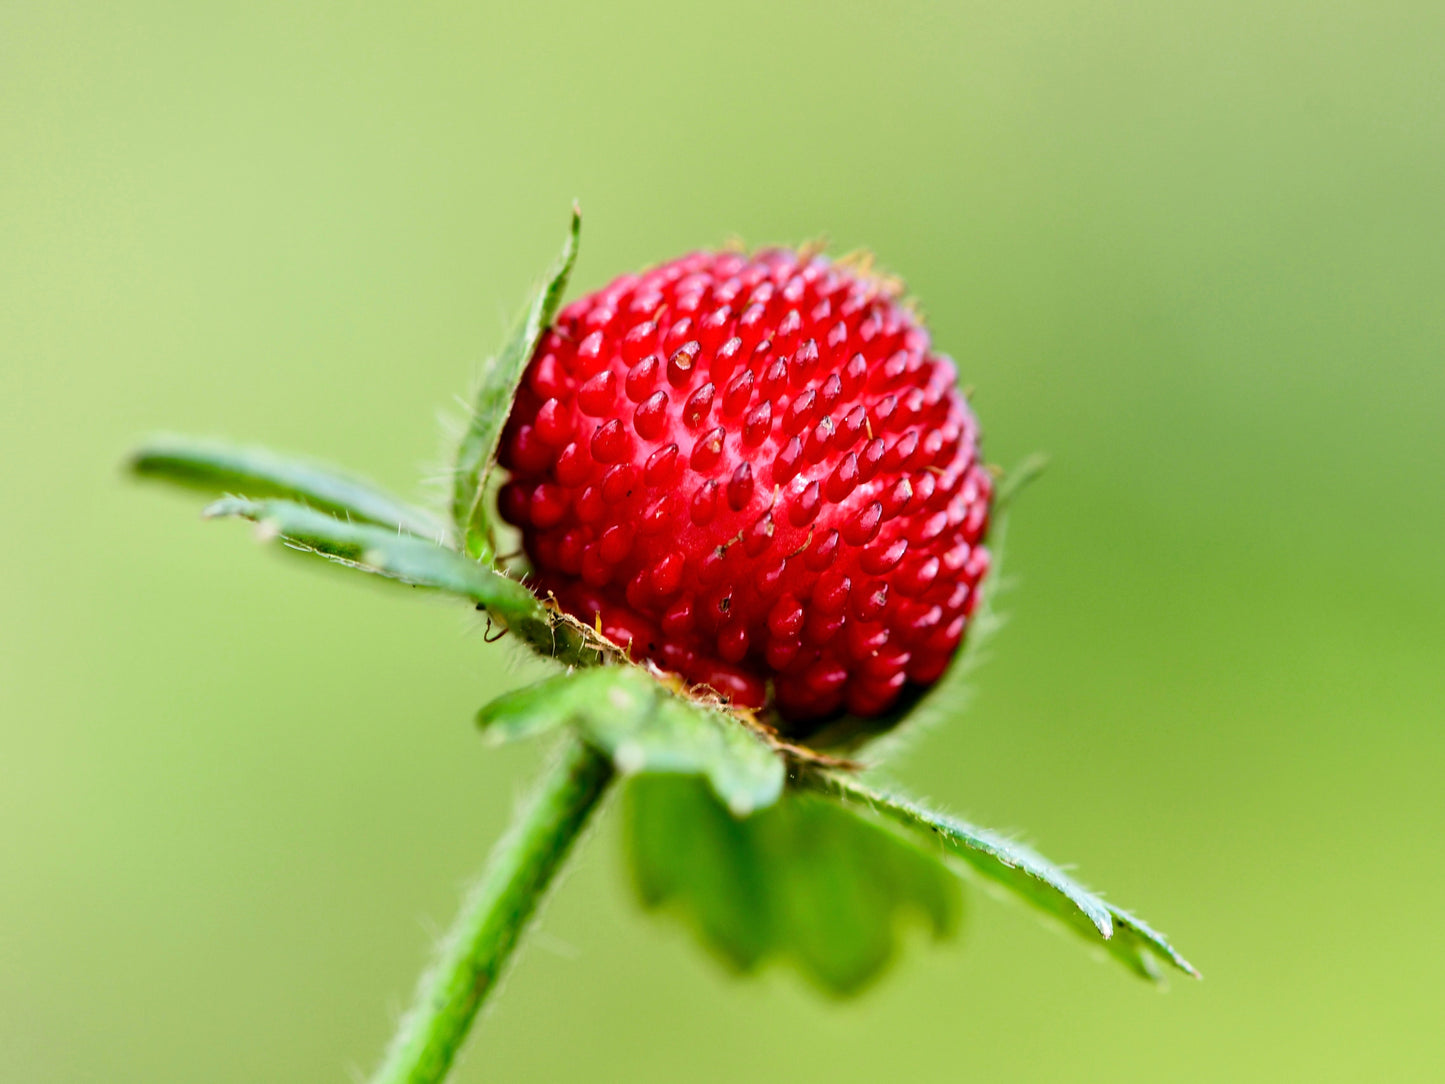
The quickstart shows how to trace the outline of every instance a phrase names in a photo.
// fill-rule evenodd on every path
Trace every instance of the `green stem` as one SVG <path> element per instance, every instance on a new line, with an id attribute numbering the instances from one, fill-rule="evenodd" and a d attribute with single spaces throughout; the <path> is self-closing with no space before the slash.
<path id="1" fill-rule="evenodd" d="M 493 852 L 481 879 L 467 896 L 457 920 L 441 946 L 435 964 L 421 980 L 414 1005 L 404 1018 L 382 1064 L 371 1084 L 436 1084 L 444 1080 L 464 1041 L 480 1005 L 497 984 L 508 959 L 551 880 L 611 781 L 613 770 L 610 760 L 576 738 L 569 738 L 551 767 L 539 782 L 526 807 Z"/>

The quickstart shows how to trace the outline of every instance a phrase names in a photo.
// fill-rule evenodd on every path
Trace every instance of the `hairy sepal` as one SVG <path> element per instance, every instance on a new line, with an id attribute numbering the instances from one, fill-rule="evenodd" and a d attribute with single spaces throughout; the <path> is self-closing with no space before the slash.
<path id="1" fill-rule="evenodd" d="M 569 232 L 557 261 L 528 304 L 514 330 L 496 357 L 486 366 L 472 400 L 469 422 L 457 448 L 451 514 L 466 553 L 480 560 L 491 560 L 495 553 L 494 530 L 486 500 L 489 476 L 494 466 L 498 443 L 508 416 L 516 389 L 545 329 L 553 322 L 577 256 L 580 232 L 580 210 L 574 204 Z"/>
<path id="2" fill-rule="evenodd" d="M 477 721 L 486 733 L 499 741 L 528 736 L 567 725 L 574 726 L 586 741 L 608 754 L 622 774 L 677 774 L 702 776 L 733 816 L 745 817 L 776 802 L 784 789 L 785 765 L 782 756 L 762 736 L 728 713 L 677 694 L 638 667 L 622 663 L 553 677 L 495 699 L 479 712 Z"/>

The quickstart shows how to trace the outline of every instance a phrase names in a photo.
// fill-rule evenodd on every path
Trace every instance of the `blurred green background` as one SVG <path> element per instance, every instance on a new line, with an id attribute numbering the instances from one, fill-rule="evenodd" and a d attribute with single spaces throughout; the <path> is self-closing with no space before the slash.
<path id="1" fill-rule="evenodd" d="M 937 952 L 914 939 L 900 966 L 859 1002 L 827 1003 L 786 972 L 732 980 L 672 925 L 634 909 L 612 818 L 589 840 L 477 1037 L 459 1080 L 1425 1080 L 1440 1072 L 1445 820 L 1445 485 L 1445 10 L 1439 4 L 1283 2 L 644 5 L 84 4 L 6 1 L 0 10 L 0 1074 L 6 1080 L 343 1081 L 373 1065 L 427 953 L 541 756 L 538 748 L 485 749 L 468 721 L 476 705 L 523 677 L 515 652 L 485 645 L 475 614 L 281 562 L 236 525 L 201 525 L 194 502 L 123 482 L 116 464 L 135 437 L 168 427 L 322 454 L 404 490 L 442 461 L 438 425 L 559 245 L 572 197 L 585 206 L 578 288 L 698 245 L 831 238 L 836 251 L 866 244 L 906 278 L 971 385 L 996 462 L 1044 448 L 1054 463 L 1014 516 L 1009 565 L 1021 580 L 972 711 L 897 767 L 905 785 L 983 823 L 1016 830 L 1167 931 L 1207 975 L 1160 996 L 1019 909 L 973 892 L 965 937 Z"/>

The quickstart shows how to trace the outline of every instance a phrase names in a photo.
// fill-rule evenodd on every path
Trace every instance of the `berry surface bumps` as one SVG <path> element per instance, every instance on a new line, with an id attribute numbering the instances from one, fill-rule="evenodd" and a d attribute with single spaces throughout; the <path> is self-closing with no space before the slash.
<path id="1" fill-rule="evenodd" d="M 774 703 L 790 732 L 803 733 L 841 711 L 872 717 L 889 710 L 908 684 L 927 686 L 940 678 L 964 636 L 990 556 L 985 546 L 993 481 L 978 457 L 978 432 L 950 360 L 932 352 L 927 332 L 898 295 L 897 283 L 822 257 L 772 249 L 757 253 L 697 253 L 622 279 L 567 306 L 542 337 L 515 398 L 498 457 L 512 477 L 499 494 L 501 516 L 520 529 L 536 587 L 632 653 L 749 708 Z"/>

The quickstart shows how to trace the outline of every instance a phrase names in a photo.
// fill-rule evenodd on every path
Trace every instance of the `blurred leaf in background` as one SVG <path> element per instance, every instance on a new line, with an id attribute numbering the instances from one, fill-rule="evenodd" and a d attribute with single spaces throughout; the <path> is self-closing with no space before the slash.
<path id="1" fill-rule="evenodd" d="M 757 4 L 721 7 L 560 3 L 455 7 L 9 3 L 0 8 L 0 854 L 0 1060 L 20 1080 L 345 1080 L 357 1053 L 380 1049 L 438 926 L 503 824 L 534 750 L 486 747 L 468 722 L 479 703 L 540 673 L 482 645 L 483 623 L 271 561 L 244 536 L 177 527 L 177 505 L 128 493 L 113 464 L 140 434 L 178 426 L 326 456 L 403 493 L 441 454 L 434 412 L 454 407 L 555 245 L 557 208 L 582 198 L 590 232 L 574 290 L 697 246 L 830 238 L 834 252 L 865 245 L 905 278 L 976 398 L 993 462 L 1047 449 L 1052 467 L 1012 517 L 1007 618 L 966 718 L 926 734 L 896 773 L 908 790 L 988 825 L 1019 826 L 1175 935 L 1210 977 L 1165 997 L 1040 935 L 1022 909 L 975 906 L 957 950 L 915 952 L 857 1003 L 835 1006 L 770 973 L 735 981 L 635 908 L 618 828 L 599 832 L 544 914 L 541 934 L 486 1021 L 459 1079 L 808 1080 L 952 1079 L 962 1038 L 979 1077 L 1134 1080 L 1427 1079 L 1441 1062 L 1438 906 L 1445 879 L 1426 862 L 1445 828 L 1445 594 L 1442 405 L 1445 401 L 1445 77 L 1438 62 L 1445 12 L 1431 3 Z"/>
<path id="2" fill-rule="evenodd" d="M 674 906 L 727 964 L 744 973 L 772 960 L 787 959 L 827 993 L 851 995 L 877 976 L 895 952 L 895 936 L 905 919 L 916 919 L 938 939 L 954 933 L 963 910 L 960 887 L 954 876 L 929 854 L 837 804 L 806 793 L 787 791 L 777 805 L 746 819 L 737 819 L 693 777 L 644 775 L 628 786 L 627 827 L 634 882 L 642 902 L 649 907 Z"/>

